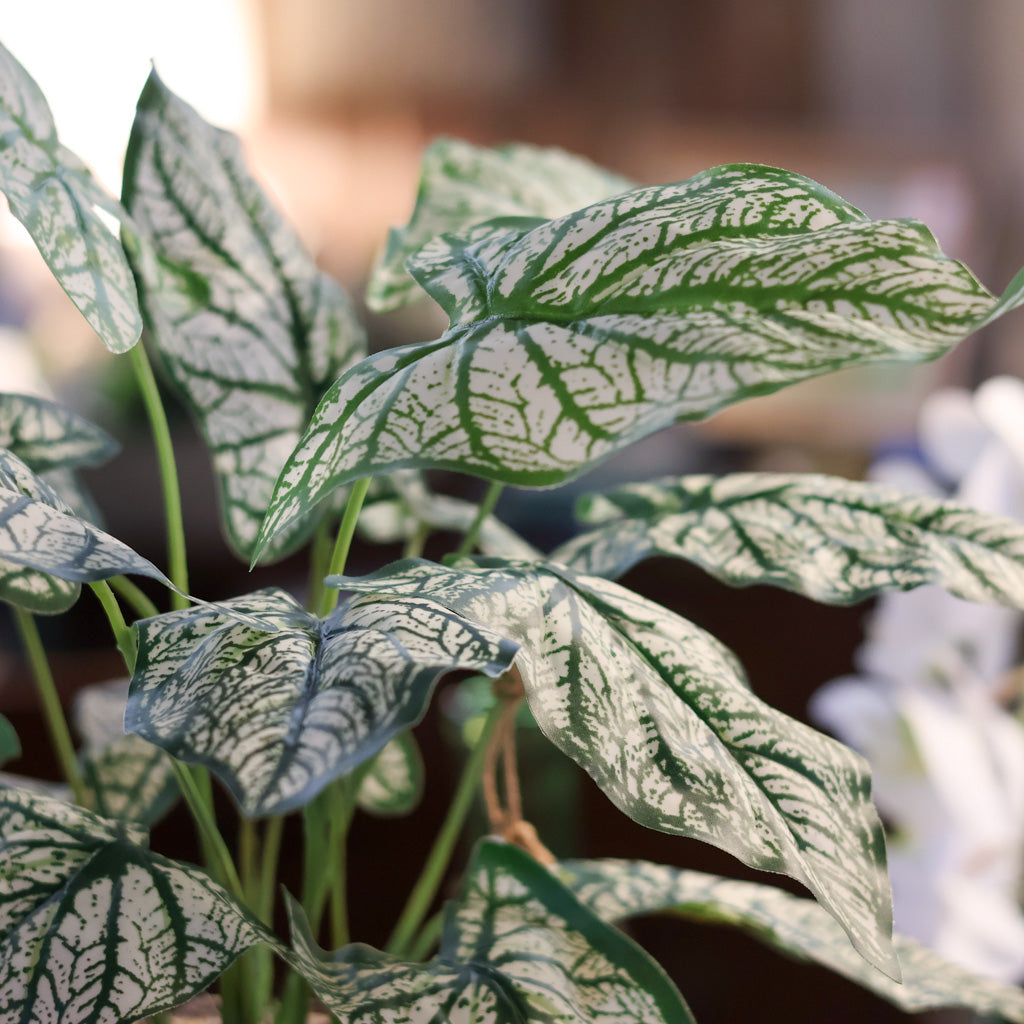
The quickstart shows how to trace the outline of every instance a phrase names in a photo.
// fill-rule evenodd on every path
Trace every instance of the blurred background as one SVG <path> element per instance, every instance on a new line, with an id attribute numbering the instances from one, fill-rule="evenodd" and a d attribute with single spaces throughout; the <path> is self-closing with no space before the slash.
<path id="1" fill-rule="evenodd" d="M 62 141 L 86 160 L 115 194 L 136 98 L 153 61 L 165 82 L 209 119 L 243 135 L 255 172 L 279 200 L 322 265 L 348 288 L 364 314 L 374 348 L 436 337 L 443 324 L 427 305 L 383 317 L 366 313 L 360 301 L 368 269 L 389 228 L 411 213 L 422 150 L 439 133 L 485 144 L 518 141 L 561 146 L 644 183 L 674 181 L 721 162 L 750 161 L 783 166 L 817 179 L 874 217 L 916 217 L 928 223 L 945 251 L 963 260 L 998 293 L 1024 263 L 1024 6 L 1015 0 L 741 0 L 632 0 L 174 0 L 35 0 L 3 11 L 0 38 L 36 78 L 53 107 Z M 974 385 L 994 373 L 1024 373 L 1020 315 L 1008 317 L 932 366 L 851 372 L 811 382 L 659 435 L 627 455 L 630 476 L 729 468 L 822 469 L 859 477 L 875 453 L 912 444 L 918 406 L 940 384 Z M 680 564 L 652 563 L 624 581 L 710 628 L 741 655 L 761 696 L 802 718 L 808 696 L 821 683 L 848 670 L 865 610 L 825 608 L 774 590 L 731 592 Z M 703 1022 L 750 1019 L 767 1005 L 794 1020 L 899 1020 L 900 1015 L 823 971 L 786 961 L 733 933 L 674 922 L 647 922 L 635 931 L 664 961 Z M 116 367 L 51 280 L 21 228 L 5 212 L 0 218 L 0 370 L 4 390 L 32 390 L 43 382 L 125 441 Z M 574 832 L 555 853 L 636 856 L 753 877 L 706 847 L 630 828 L 577 771 Z M 113 533 L 159 562 L 162 524 L 151 453 L 143 436 L 110 467 L 90 475 Z M 202 546 L 194 589 L 210 598 L 260 584 L 231 563 L 212 516 L 213 488 L 198 441 L 180 422 L 190 534 Z M 572 494 L 509 492 L 503 514 L 533 541 L 548 547 L 567 529 Z M 18 680 L 18 655 L 0 651 L 0 705 L 30 714 Z M 405 888 L 398 882 L 354 914 L 373 940 Z M 92 656 L 78 648 L 91 626 L 52 627 L 56 646 L 79 668 Z M 448 773 L 439 728 L 423 727 L 428 772 Z M 610 463 L 581 483 L 592 490 L 624 475 L 623 463 Z M 364 825 L 368 853 L 397 826 Z M 430 837 L 435 809 L 427 801 L 417 827 Z M 397 850 L 391 868 L 399 880 L 404 870 Z M 99 653 L 96 675 L 113 670 Z"/>

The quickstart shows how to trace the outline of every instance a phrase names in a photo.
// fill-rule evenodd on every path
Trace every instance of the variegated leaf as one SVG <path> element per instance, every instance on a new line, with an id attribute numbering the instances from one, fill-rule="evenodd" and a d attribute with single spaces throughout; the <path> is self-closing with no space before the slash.
<path id="1" fill-rule="evenodd" d="M 481 560 L 479 567 L 444 568 L 425 561 L 403 561 L 362 579 L 328 577 L 330 583 L 355 590 L 428 599 L 504 633 L 522 646 L 516 658 L 533 716 L 546 736 L 587 771 L 620 809 L 645 826 L 710 842 L 752 866 L 786 874 L 802 882 L 837 919 L 865 958 L 885 972 L 898 972 L 889 940 L 892 919 L 882 830 L 871 801 L 867 764 L 846 747 L 764 704 L 751 691 L 736 657 L 712 636 L 691 623 L 611 582 L 575 575 L 554 566 Z"/>
<path id="2" fill-rule="evenodd" d="M 144 575 L 171 586 L 165 575 L 126 545 L 74 515 L 56 492 L 14 455 L 0 447 L 0 599 L 37 613 L 53 613 L 65 610 L 77 600 L 80 583 L 99 580 L 122 574 Z"/>
<path id="3" fill-rule="evenodd" d="M 641 189 L 551 221 L 513 227 L 496 223 L 432 241 L 410 261 L 410 271 L 451 316 L 452 328 L 438 341 L 378 353 L 353 367 L 327 392 L 279 480 L 258 544 L 267 543 L 337 487 L 357 478 L 395 469 L 439 466 L 523 486 L 552 486 L 673 421 L 703 417 L 728 404 L 852 365 L 934 359 L 974 330 L 995 307 L 995 300 L 961 264 L 942 255 L 926 228 L 910 221 L 873 221 L 818 185 L 788 171 L 730 164 L 677 184 Z"/>
<path id="4" fill-rule="evenodd" d="M 564 151 L 519 144 L 487 149 L 457 139 L 443 138 L 434 141 L 424 153 L 416 204 L 408 225 L 391 230 L 386 248 L 370 276 L 366 296 L 368 307 L 379 312 L 396 308 L 415 296 L 416 285 L 405 269 L 406 260 L 434 238 L 446 233 L 457 232 L 494 217 L 558 217 L 597 201 L 633 188 L 635 184 Z"/>
<path id="5" fill-rule="evenodd" d="M 163 615 L 136 623 L 139 649 L 126 717 L 126 728 L 159 745 L 177 758 L 205 764 L 224 781 L 248 817 L 280 813 L 305 804 L 329 782 L 377 754 L 389 740 L 421 719 L 438 676 L 449 670 L 468 669 L 498 676 L 511 662 L 517 648 L 494 632 L 466 621 L 431 602 L 414 598 L 385 601 L 362 596 L 345 603 L 323 621 L 311 615 L 283 590 L 271 589 L 212 605 Z M 272 631 L 257 630 L 237 619 L 238 612 L 277 627 Z"/>
<path id="6" fill-rule="evenodd" d="M 719 478 L 703 474 L 628 486 L 606 496 L 587 496 L 578 508 L 581 519 L 598 527 L 553 551 L 550 559 L 587 574 L 617 577 L 644 558 L 656 554 L 685 558 L 731 585 L 774 584 L 829 603 L 854 603 L 887 588 L 906 590 L 937 583 L 961 598 L 1024 608 L 1024 526 L 1015 521 L 934 498 L 907 494 L 891 487 L 816 474 L 738 473 Z"/>
<path id="7" fill-rule="evenodd" d="M 359 807 L 371 814 L 382 816 L 403 815 L 414 809 L 422 797 L 424 768 L 418 745 L 410 732 L 403 732 L 388 742 L 372 760 L 359 786 L 357 800 Z"/>
<path id="8" fill-rule="evenodd" d="M 902 984 L 895 982 L 870 966 L 859 956 L 838 924 L 813 901 L 794 896 L 777 888 L 639 861 L 594 860 L 562 862 L 558 874 L 572 892 L 606 922 L 664 910 L 682 916 L 740 927 L 762 941 L 796 958 L 812 960 L 867 988 L 908 1013 L 953 1006 L 966 1008 L 981 1016 L 997 1015 L 1002 1019 L 1024 1023 L 1024 993 L 1019 988 L 985 978 L 949 962 L 912 939 L 898 935 L 893 938 L 902 970 Z"/>
<path id="9" fill-rule="evenodd" d="M 299 911 L 292 905 L 294 959 L 330 1012 L 348 1024 L 410 1024 L 414 1021 L 465 1024 L 678 1024 L 694 1021 L 684 1000 L 658 965 L 634 943 L 588 910 L 548 871 L 515 847 L 486 841 L 477 847 L 460 900 L 447 905 L 441 955 L 426 964 L 406 963 L 364 945 L 348 945 L 330 956 L 317 948 Z"/>
<path id="10" fill-rule="evenodd" d="M 432 492 L 419 472 L 406 470 L 395 472 L 382 480 L 393 494 L 392 498 L 380 493 L 372 503 L 367 503 L 360 516 L 359 527 L 362 534 L 375 543 L 385 544 L 408 539 L 422 528 L 466 534 L 476 518 L 478 506 L 466 500 Z M 493 515 L 488 515 L 480 525 L 477 546 L 482 553 L 488 556 L 522 560 L 539 560 L 542 556 L 535 548 Z"/>
<path id="11" fill-rule="evenodd" d="M 224 523 L 229 540 L 239 553 L 248 558 L 278 472 L 299 438 L 325 386 L 365 350 L 365 336 L 342 289 L 322 273 L 248 171 L 237 137 L 214 128 L 164 86 L 154 71 L 141 94 L 126 161 L 123 198 L 140 232 L 133 251 L 146 316 L 167 368 L 191 408 L 210 449 L 219 483 Z M 305 522 L 273 549 L 276 556 L 297 543 L 312 526 Z"/>
<path id="12" fill-rule="evenodd" d="M 119 239 L 104 220 L 99 210 L 118 218 L 123 213 L 77 156 L 60 144 L 50 109 L 39 87 L 13 56 L 0 44 L 0 189 L 6 194 L 12 213 L 25 226 L 60 285 L 109 349 L 114 352 L 128 351 L 139 339 L 142 324 L 134 282 Z"/>
<path id="13" fill-rule="evenodd" d="M 118 443 L 104 431 L 87 420 L 57 403 L 40 397 L 11 393 L 0 393 L 0 447 L 5 447 L 38 473 L 60 468 L 99 465 L 113 457 L 119 450 Z"/>
<path id="14" fill-rule="evenodd" d="M 170 810 L 179 794 L 170 759 L 163 750 L 138 736 L 125 734 L 123 725 L 128 692 L 128 679 L 123 679 L 85 687 L 76 694 L 74 706 L 74 724 L 83 744 L 80 755 L 84 780 L 90 792 L 90 806 L 107 819 L 152 826 Z"/>
<path id="15" fill-rule="evenodd" d="M 6 717 L 0 714 L 0 765 L 9 760 L 13 760 L 20 756 L 21 750 L 19 739 L 13 726 Z"/>
<path id="16" fill-rule="evenodd" d="M 263 933 L 230 896 L 200 871 L 172 862 L 144 849 L 145 833 L 124 828 L 83 810 L 23 791 L 0 789 L 0 1024 L 23 1024 L 28 1021 L 91 1021 L 127 1024 L 180 1003 L 203 989 L 247 948 L 263 940 Z"/>

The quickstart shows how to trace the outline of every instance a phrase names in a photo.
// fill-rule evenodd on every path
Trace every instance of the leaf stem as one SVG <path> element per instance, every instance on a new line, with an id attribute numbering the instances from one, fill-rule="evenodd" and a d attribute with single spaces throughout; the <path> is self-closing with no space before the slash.
<path id="1" fill-rule="evenodd" d="M 437 943 L 443 929 L 444 911 L 440 910 L 431 917 L 424 924 L 409 949 L 408 960 L 412 962 L 424 962 L 431 950 Z"/>
<path id="2" fill-rule="evenodd" d="M 474 519 L 459 545 L 453 553 L 454 557 L 468 556 L 476 545 L 480 531 L 486 519 L 493 512 L 505 485 L 497 481 L 492 481 L 489 485 L 488 489 L 479 505 Z"/>
<path id="3" fill-rule="evenodd" d="M 209 803 L 186 765 L 172 758 L 171 763 L 180 788 L 190 812 L 197 826 L 210 862 L 219 878 L 217 879 L 243 906 L 247 906 L 246 895 L 230 853 L 213 817 Z"/>
<path id="4" fill-rule="evenodd" d="M 344 516 L 339 528 L 328 568 L 328 575 L 341 574 L 344 570 L 359 515 L 372 478 L 366 477 L 354 482 L 346 506 Z M 334 609 L 338 598 L 338 591 L 326 588 L 317 610 L 318 617 L 324 618 Z"/>
<path id="5" fill-rule="evenodd" d="M 189 605 L 184 595 L 189 592 L 186 549 L 179 482 L 169 424 L 151 364 L 141 341 L 130 350 L 130 357 L 152 430 L 163 488 L 168 546 L 169 577 L 181 593 L 171 593 L 172 608 L 181 610 Z"/>
<path id="6" fill-rule="evenodd" d="M 111 588 L 126 602 L 131 606 L 139 618 L 147 618 L 154 617 L 160 613 L 155 604 L 138 585 L 125 576 L 121 575 L 113 577 L 107 581 Z"/>
<path id="7" fill-rule="evenodd" d="M 258 893 L 254 909 L 260 920 L 269 925 L 272 917 L 276 880 L 284 823 L 284 816 L 280 815 L 270 819 L 266 824 L 261 854 L 260 875 Z"/>
<path id="8" fill-rule="evenodd" d="M 70 732 L 36 623 L 31 614 L 14 605 L 14 618 L 26 653 L 43 709 L 44 717 L 55 751 L 65 778 L 71 788 L 76 803 L 82 806 L 88 806 L 88 792 L 80 770 Z"/>
<path id="9" fill-rule="evenodd" d="M 111 588 L 106 581 L 98 581 L 90 584 L 91 589 L 99 601 L 106 615 L 114 635 L 116 645 L 122 656 L 129 673 L 134 672 L 137 655 L 137 642 L 134 634 L 126 622 L 121 609 Z"/>
<path id="10" fill-rule="evenodd" d="M 315 613 L 324 601 L 326 588 L 324 582 L 324 578 L 327 574 L 331 552 L 331 544 L 329 531 L 330 520 L 325 518 L 318 523 L 313 538 L 310 551 L 310 564 L 309 593 L 306 605 L 309 610 Z"/>
<path id="11" fill-rule="evenodd" d="M 481 734 L 466 763 L 455 794 L 420 876 L 411 893 L 387 944 L 386 950 L 398 956 L 405 956 L 415 934 L 434 899 L 448 865 L 459 834 L 464 824 L 483 773 L 486 752 L 492 735 L 503 713 L 504 703 L 497 700 L 488 713 Z"/>

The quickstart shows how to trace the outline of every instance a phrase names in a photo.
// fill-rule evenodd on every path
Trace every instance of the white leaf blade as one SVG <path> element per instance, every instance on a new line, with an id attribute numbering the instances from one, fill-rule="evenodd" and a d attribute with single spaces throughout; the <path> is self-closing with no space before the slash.
<path id="1" fill-rule="evenodd" d="M 816 474 L 738 473 L 719 478 L 699 475 L 628 486 L 612 494 L 585 498 L 579 507 L 582 518 L 598 527 L 564 544 L 550 558 L 587 574 L 617 577 L 644 558 L 657 554 L 687 559 L 732 586 L 771 583 L 824 602 L 846 604 L 862 600 L 885 588 L 906 590 L 935 583 L 964 599 L 1024 608 L 1024 527 L 1015 521 L 927 496 L 911 496 L 887 486 Z"/>
<path id="2" fill-rule="evenodd" d="M 48 105 L 35 82 L 9 52 L 0 45 L 0 188 L 7 196 L 12 213 L 25 226 L 61 286 L 112 353 L 126 352 L 139 340 L 142 324 L 133 278 L 121 245 L 97 211 L 101 209 L 118 216 L 123 213 L 111 197 L 107 196 L 78 158 L 60 144 Z"/>
<path id="3" fill-rule="evenodd" d="M 789 875 L 805 884 L 843 926 L 863 956 L 883 971 L 899 972 L 890 944 L 892 913 L 881 826 L 872 804 L 866 763 L 848 748 L 764 704 L 752 693 L 734 656 L 713 637 L 688 622 L 610 582 L 571 575 L 555 566 L 482 560 L 478 567 L 445 568 L 421 561 L 400 562 L 362 579 L 327 578 L 350 590 L 428 598 L 486 625 L 499 624 L 521 647 L 516 659 L 534 718 L 547 737 L 588 772 L 619 809 L 645 826 L 710 842 L 752 866 Z"/>
<path id="4" fill-rule="evenodd" d="M 124 200 L 137 224 L 134 256 L 146 313 L 167 368 L 184 396 L 206 439 L 217 475 L 226 532 L 235 549 L 247 558 L 280 468 L 297 441 L 323 387 L 365 350 L 365 336 L 343 291 L 318 268 L 247 169 L 237 138 L 210 125 L 166 88 L 154 72 L 143 91 L 126 160 Z M 293 536 L 281 542 L 292 547 L 302 538 Z"/>
<path id="5" fill-rule="evenodd" d="M 657 965 L 624 935 L 606 926 L 579 902 L 545 869 L 515 847 L 486 842 L 478 846 L 459 902 L 448 904 L 441 957 L 426 964 L 405 963 L 365 946 L 347 946 L 331 955 L 317 949 L 299 913 L 291 906 L 295 951 L 291 958 L 332 1013 L 350 1024 L 401 1024 L 412 1021 L 449 1021 L 460 1024 L 546 1024 L 557 1020 L 586 1024 L 685 1024 L 693 1019 L 682 997 Z"/>
<path id="6" fill-rule="evenodd" d="M 522 486 L 549 486 L 566 480 L 629 444 L 677 420 L 701 418 L 729 404 L 844 367 L 890 361 L 920 361 L 936 358 L 978 327 L 996 301 L 961 264 L 942 255 L 924 227 L 908 221 L 872 221 L 815 183 L 777 169 L 731 164 L 674 185 L 637 190 L 551 221 L 511 226 L 496 222 L 432 241 L 410 261 L 411 270 L 454 320 L 440 340 L 371 356 L 344 375 L 326 394 L 280 478 L 258 544 L 264 544 L 340 485 L 361 477 L 397 469 L 437 466 Z"/>
<path id="7" fill-rule="evenodd" d="M 478 147 L 458 139 L 442 138 L 433 142 L 424 153 L 416 206 L 407 226 L 391 230 L 386 249 L 372 271 L 367 288 L 367 305 L 376 312 L 394 309 L 408 301 L 415 294 L 415 284 L 405 269 L 406 260 L 438 235 L 460 231 L 495 217 L 555 217 L 633 187 L 633 183 L 561 150 L 514 144 L 493 149 Z"/>
<path id="8" fill-rule="evenodd" d="M 464 621 L 428 602 L 414 600 L 386 602 L 358 597 L 322 621 L 307 613 L 285 592 L 271 589 L 220 603 L 138 622 L 139 652 L 129 698 L 125 727 L 179 758 L 205 764 L 223 780 L 248 817 L 284 812 L 306 803 L 329 782 L 377 754 L 389 740 L 421 719 L 438 676 L 459 667 L 497 676 L 511 663 L 516 647 L 494 632 Z M 264 622 L 262 630 L 248 621 Z"/>
<path id="9" fill-rule="evenodd" d="M 583 903 L 608 922 L 654 912 L 665 912 L 738 926 L 757 938 L 793 956 L 810 959 L 859 984 L 907 1012 L 962 1006 L 980 1015 L 997 1014 L 1010 1021 L 1024 1021 L 1024 994 L 1020 989 L 975 974 L 946 961 L 909 937 L 893 937 L 902 970 L 902 984 L 894 981 L 866 963 L 831 916 L 813 902 L 769 886 L 639 861 L 594 860 L 561 862 L 559 875 Z"/>
<path id="10" fill-rule="evenodd" d="M 265 940 L 264 932 L 224 891 L 200 871 L 173 863 L 143 849 L 144 833 L 123 830 L 88 812 L 22 791 L 0 790 L 0 936 L 0 1024 L 20 1024 L 27 1020 L 101 1020 L 124 1024 L 177 1005 L 203 989 L 248 947 Z"/>

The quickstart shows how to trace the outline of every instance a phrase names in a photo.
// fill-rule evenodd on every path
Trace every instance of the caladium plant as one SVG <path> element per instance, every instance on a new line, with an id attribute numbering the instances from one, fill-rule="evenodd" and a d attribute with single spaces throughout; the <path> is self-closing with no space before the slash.
<path id="1" fill-rule="evenodd" d="M 868 484 L 818 476 L 745 473 L 642 482 L 581 502 L 582 533 L 545 555 L 495 517 L 500 488 L 556 486 L 659 428 L 850 365 L 933 359 L 1024 300 L 1024 275 L 996 299 L 916 221 L 875 221 L 816 183 L 781 169 L 731 164 L 671 185 L 642 187 L 562 152 L 515 145 L 491 151 L 446 138 L 429 147 L 410 224 L 393 232 L 368 287 L 369 304 L 384 311 L 425 293 L 451 320 L 441 337 L 370 354 L 352 303 L 313 261 L 248 169 L 238 139 L 211 126 L 152 74 L 140 97 L 118 202 L 60 142 L 44 97 L 25 70 L 0 47 L 0 185 L 58 280 L 112 353 L 128 353 L 151 423 L 167 501 L 169 550 L 166 572 L 97 526 L 72 471 L 112 456 L 112 439 L 52 401 L 0 393 L 0 592 L 24 641 L 66 784 L 48 786 L 6 774 L 0 792 L 0 1022 L 132 1023 L 218 984 L 225 1021 L 302 1021 L 313 997 L 341 1022 L 676 1024 L 694 1020 L 683 993 L 615 923 L 634 914 L 666 911 L 738 926 L 793 955 L 810 958 L 911 1011 L 950 1004 L 1024 1023 L 1024 995 L 951 966 L 893 931 L 885 848 L 865 762 L 846 747 L 760 701 L 735 655 L 708 631 L 615 582 L 635 563 L 653 554 L 689 560 L 735 587 L 767 582 L 833 604 L 936 582 L 960 597 L 1024 608 L 1024 526 L 1002 518 Z M 438 678 L 457 669 L 492 679 L 493 698 L 438 837 L 383 950 L 348 934 L 343 850 L 354 813 L 405 814 L 425 784 L 412 729 L 428 712 Z M 546 739 L 585 769 L 622 813 L 653 829 L 710 842 L 755 868 L 790 876 L 814 897 L 640 861 L 558 861 L 523 815 L 514 745 L 516 709 L 524 699 Z M 210 450 L 225 538 L 240 558 L 268 562 L 308 545 L 313 584 L 302 594 L 271 587 L 212 603 L 191 596 L 172 445 L 148 352 L 183 398 Z M 70 609 L 86 583 L 102 606 L 131 680 L 83 695 L 76 752 L 33 617 Z M 461 895 L 430 915 L 475 794 L 482 788 L 492 833 L 465 864 Z M 148 848 L 148 828 L 180 798 L 195 821 L 202 866 L 179 864 Z M 277 902 L 274 878 L 286 815 L 301 814 L 305 847 L 302 892 Z M 405 558 L 356 579 L 343 571 L 356 529 L 372 539 L 405 542 Z M 442 467 L 489 482 L 480 504 L 433 492 L 425 471 Z M 229 849 L 212 808 L 212 778 L 237 804 L 239 850 Z M 442 564 L 419 557 L 431 531 L 462 535 Z M 164 610 L 125 577 L 141 574 L 168 588 Z M 0 717 L 0 760 L 16 758 L 19 738 Z M 289 937 L 274 931 L 275 909 L 288 912 Z M 275 991 L 274 957 L 290 972 Z"/>

